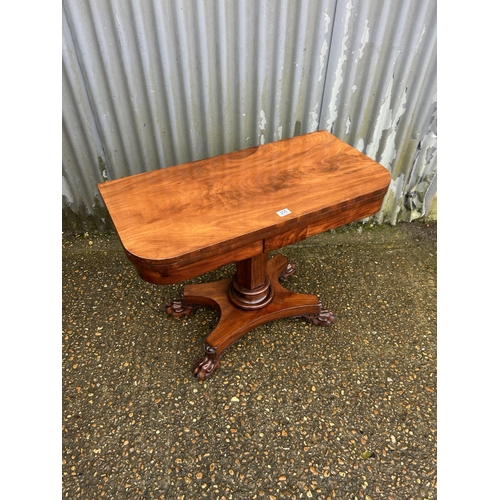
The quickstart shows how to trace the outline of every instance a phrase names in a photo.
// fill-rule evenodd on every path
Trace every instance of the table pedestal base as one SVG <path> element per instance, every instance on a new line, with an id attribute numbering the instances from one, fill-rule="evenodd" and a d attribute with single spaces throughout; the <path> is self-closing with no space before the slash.
<path id="1" fill-rule="evenodd" d="M 295 272 L 295 267 L 282 255 L 277 255 L 267 262 L 267 253 L 262 256 L 237 263 L 237 271 L 235 277 L 210 283 L 186 285 L 181 298 L 166 306 L 167 313 L 174 317 L 188 316 L 200 306 L 208 306 L 217 310 L 221 317 L 216 327 L 205 339 L 204 355 L 196 363 L 193 372 L 198 379 L 204 380 L 210 377 L 219 365 L 221 357 L 229 346 L 249 331 L 258 326 L 274 320 L 286 317 L 304 317 L 316 325 L 329 326 L 336 320 L 333 314 L 323 308 L 317 296 L 312 294 L 300 294 L 288 291 L 279 283 L 279 279 L 285 279 Z M 240 294 L 246 295 L 244 290 L 248 290 L 248 301 L 240 300 Z M 238 287 L 238 300 L 234 298 L 235 283 Z M 255 301 L 255 296 L 261 296 L 261 303 Z M 262 292 L 264 286 L 270 288 L 267 293 Z M 259 293 L 250 293 L 255 289 Z M 250 302 L 250 306 L 245 306 L 246 302 Z"/>

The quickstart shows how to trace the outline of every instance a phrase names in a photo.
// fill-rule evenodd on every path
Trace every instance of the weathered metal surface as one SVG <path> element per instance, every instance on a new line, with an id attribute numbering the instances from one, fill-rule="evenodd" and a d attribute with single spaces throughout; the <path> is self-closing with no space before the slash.
<path id="1" fill-rule="evenodd" d="M 83 227 L 85 214 L 102 226 L 102 204 L 96 189 L 97 182 L 194 160 L 325 128 L 389 168 L 394 179 L 377 221 L 409 220 L 423 214 L 436 169 L 436 0 L 371 2 L 364 0 L 245 1 L 201 0 L 192 3 L 178 0 L 150 0 L 142 2 L 107 0 L 64 0 L 63 7 L 63 203 L 66 212 L 77 213 Z"/>
<path id="2" fill-rule="evenodd" d="M 436 173 L 436 108 L 436 1 L 417 2 L 392 0 L 383 2 L 354 1 L 338 2 L 328 64 L 327 78 L 321 115 L 320 128 L 325 128 L 387 167 L 392 175 L 393 181 L 383 208 L 377 217 L 394 223 L 399 219 L 409 220 L 423 214 L 425 195 Z"/>

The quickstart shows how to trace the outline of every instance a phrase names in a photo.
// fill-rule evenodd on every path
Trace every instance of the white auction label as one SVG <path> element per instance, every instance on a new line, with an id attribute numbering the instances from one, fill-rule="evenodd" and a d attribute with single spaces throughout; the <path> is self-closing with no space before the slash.
<path id="1" fill-rule="evenodd" d="M 280 217 L 283 217 L 289 214 L 291 214 L 291 211 L 289 209 L 285 208 L 281 210 L 276 212 Z"/>

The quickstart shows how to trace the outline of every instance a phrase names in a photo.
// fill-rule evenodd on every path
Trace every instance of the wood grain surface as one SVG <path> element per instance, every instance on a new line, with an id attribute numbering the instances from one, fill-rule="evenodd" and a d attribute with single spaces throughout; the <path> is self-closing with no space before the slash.
<path id="1" fill-rule="evenodd" d="M 326 131 L 320 131 L 236 152 L 101 183 L 98 187 L 127 255 L 145 280 L 161 284 L 179 282 L 225 264 L 290 244 L 328 229 L 346 224 L 374 214 L 379 210 L 391 179 L 387 169 Z M 286 208 L 291 213 L 281 217 L 276 213 Z"/>

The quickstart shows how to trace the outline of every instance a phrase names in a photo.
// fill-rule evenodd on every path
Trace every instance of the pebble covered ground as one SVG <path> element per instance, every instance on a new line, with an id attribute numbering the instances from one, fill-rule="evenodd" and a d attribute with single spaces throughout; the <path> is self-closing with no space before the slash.
<path id="1" fill-rule="evenodd" d="M 62 461 L 62 498 L 73 499 L 301 499 L 433 499 L 437 497 L 436 364 L 436 222 L 415 222 L 390 226 L 355 225 L 319 235 L 279 251 L 297 265 L 297 272 L 284 283 L 292 291 L 317 294 L 338 319 L 332 327 L 320 327 L 298 319 L 283 319 L 256 328 L 228 349 L 215 375 L 203 383 L 191 376 L 192 365 L 202 353 L 204 339 L 217 323 L 217 312 L 203 308 L 188 318 L 174 319 L 164 313 L 164 304 L 178 297 L 183 285 L 157 286 L 141 280 L 123 251 L 115 234 L 63 234 Z M 232 275 L 234 266 L 228 266 L 189 281 L 211 281 Z"/>

